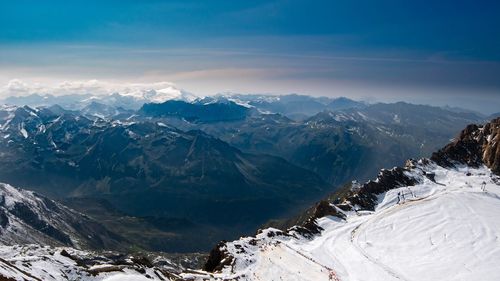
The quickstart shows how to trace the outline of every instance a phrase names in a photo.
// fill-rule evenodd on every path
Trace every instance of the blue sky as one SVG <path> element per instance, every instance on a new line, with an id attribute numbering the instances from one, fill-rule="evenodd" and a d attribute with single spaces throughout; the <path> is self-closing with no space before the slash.
<path id="1" fill-rule="evenodd" d="M 203 95 L 224 91 L 275 93 L 297 93 L 334 96 L 340 95 L 379 101 L 405 100 L 417 102 L 459 105 L 486 111 L 500 111 L 500 3 L 496 1 L 300 1 L 287 0 L 267 1 L 90 1 L 2 1 L 0 3 L 0 84 L 15 78 L 35 82 L 94 79 L 129 82 L 170 81 L 193 93 Z"/>

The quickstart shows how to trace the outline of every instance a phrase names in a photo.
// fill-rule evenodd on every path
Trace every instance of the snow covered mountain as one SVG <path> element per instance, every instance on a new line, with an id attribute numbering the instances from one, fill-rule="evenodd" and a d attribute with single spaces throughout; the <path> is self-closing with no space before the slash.
<path id="1" fill-rule="evenodd" d="M 64 246 L 70 246 L 78 248 L 117 248 L 124 239 L 119 236 L 107 230 L 101 225 L 89 218 L 66 207 L 56 202 L 29 191 L 16 188 L 4 183 L 0 183 L 0 244 L 7 245 L 38 243 L 45 245 Z"/>
<path id="2" fill-rule="evenodd" d="M 348 98 L 342 97 L 333 98 L 327 97 L 315 97 L 304 95 L 295 94 L 281 95 L 248 94 L 226 93 L 222 93 L 214 96 L 205 98 L 205 99 L 217 101 L 231 101 L 249 108 L 254 108 L 263 113 L 278 113 L 293 119 L 297 119 L 298 120 L 306 118 L 325 110 L 332 110 L 334 111 L 343 109 L 360 108 L 367 106 L 364 102 L 352 100 Z"/>
<path id="3" fill-rule="evenodd" d="M 18 96 L 10 96 L 4 99 L 2 103 L 13 105 L 34 107 L 59 105 L 68 110 L 79 110 L 93 103 L 98 103 L 112 107 L 137 110 L 145 103 L 162 103 L 169 100 L 177 100 L 192 101 L 197 98 L 193 95 L 178 88 L 173 84 L 164 82 L 149 84 L 136 84 L 116 85 L 106 86 L 100 85 L 93 87 L 69 89 L 62 91 L 59 89 L 36 89 L 38 92 L 28 92 L 29 94 Z M 49 94 L 52 92 L 61 94 Z"/>
<path id="4" fill-rule="evenodd" d="M 89 106 L 92 111 L 99 110 L 99 114 L 103 112 L 112 114 L 116 110 L 138 110 L 145 104 L 159 104 L 169 101 L 183 101 L 190 104 L 204 104 L 233 102 L 246 108 L 252 108 L 264 113 L 279 113 L 294 118 L 304 119 L 324 110 L 335 110 L 366 107 L 365 103 L 342 97 L 338 98 L 314 97 L 294 94 L 278 96 L 274 95 L 247 95 L 228 93 L 200 98 L 169 83 L 163 83 L 120 85 L 108 87 L 93 87 L 87 90 L 76 88 L 73 93 L 71 89 L 62 91 L 58 89 L 33 89 L 21 96 L 9 96 L 0 102 L 11 105 L 37 107 L 49 107 L 57 104 L 67 110 L 80 110 L 87 111 Z"/>
<path id="5" fill-rule="evenodd" d="M 466 128 L 455 141 L 433 155 L 431 159 L 409 160 L 404 167 L 381 171 L 377 179 L 361 185 L 353 183 L 335 194 L 328 200 L 317 205 L 312 216 L 300 226 L 295 226 L 285 231 L 270 228 L 263 230 L 256 236 L 219 244 L 212 252 L 204 268 L 210 273 L 187 273 L 182 276 L 187 279 L 238 280 L 442 280 L 498 280 L 500 276 L 498 268 L 500 255 L 498 238 L 500 234 L 500 221 L 496 218 L 500 211 L 500 148 L 500 118 L 482 126 L 472 125 Z"/>

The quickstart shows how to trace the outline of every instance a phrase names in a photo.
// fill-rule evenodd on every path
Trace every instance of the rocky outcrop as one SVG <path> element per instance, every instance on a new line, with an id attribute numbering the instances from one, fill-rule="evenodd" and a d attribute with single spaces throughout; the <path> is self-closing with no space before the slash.
<path id="1" fill-rule="evenodd" d="M 383 169 L 375 180 L 370 180 L 359 188 L 349 192 L 342 198 L 337 198 L 338 206 L 339 208 L 345 211 L 352 210 L 374 210 L 377 202 L 377 195 L 387 191 L 393 189 L 403 186 L 414 186 L 418 181 L 404 173 L 409 171 L 409 168 L 404 168 L 396 167 L 389 170 Z"/>
<path id="2" fill-rule="evenodd" d="M 497 174 L 500 174 L 500 117 L 492 121 L 484 126 L 483 133 L 487 135 L 487 143 L 483 147 L 483 160 L 486 165 L 493 171 Z"/>
<path id="3" fill-rule="evenodd" d="M 470 125 L 465 128 L 454 141 L 432 155 L 431 159 L 442 166 L 454 166 L 458 164 L 465 164 L 473 167 L 477 167 L 483 164 L 490 168 L 495 174 L 500 174 L 500 118 L 497 118 L 482 126 L 474 125 Z"/>
<path id="4" fill-rule="evenodd" d="M 311 216 L 304 221 L 304 222 L 297 226 L 293 226 L 293 227 L 289 229 L 294 231 L 305 237 L 311 237 L 315 235 L 320 233 L 323 229 L 317 225 L 316 220 L 323 217 L 328 216 L 335 216 L 343 219 L 345 217 L 342 213 L 338 211 L 336 207 L 327 200 L 322 200 L 314 206 Z"/>
<path id="5" fill-rule="evenodd" d="M 207 271 L 208 272 L 213 272 L 217 271 L 221 269 L 225 266 L 230 264 L 232 260 L 232 258 L 229 254 L 226 249 L 226 241 L 221 241 L 211 250 L 208 258 L 203 268 L 203 270 Z"/>

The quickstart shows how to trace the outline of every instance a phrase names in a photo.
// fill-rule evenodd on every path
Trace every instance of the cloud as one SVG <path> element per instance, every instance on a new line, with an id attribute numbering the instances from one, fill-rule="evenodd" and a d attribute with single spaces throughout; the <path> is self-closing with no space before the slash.
<path id="1" fill-rule="evenodd" d="M 25 83 L 21 80 L 17 79 L 13 79 L 9 81 L 3 88 L 5 91 L 14 94 L 24 94 L 27 90 L 29 88 L 28 84 Z"/>
<path id="2" fill-rule="evenodd" d="M 137 83 L 118 83 L 96 80 L 84 80 L 64 81 L 57 83 L 50 83 L 28 82 L 18 79 L 12 79 L 0 88 L 0 97 L 17 96 L 24 96 L 32 94 L 43 94 L 60 95 L 79 94 L 108 95 L 114 93 L 139 97 L 145 97 L 153 93 L 160 93 L 164 95 L 176 96 L 189 94 L 178 87 L 173 83 L 169 82 Z"/>

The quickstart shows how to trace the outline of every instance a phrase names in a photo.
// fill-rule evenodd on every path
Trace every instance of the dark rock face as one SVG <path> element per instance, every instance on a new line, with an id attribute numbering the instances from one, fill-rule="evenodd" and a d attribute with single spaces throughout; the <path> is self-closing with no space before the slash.
<path id="1" fill-rule="evenodd" d="M 484 126 L 483 134 L 487 135 L 489 139 L 487 144 L 483 145 L 483 161 L 491 170 L 497 174 L 500 174 L 500 118 L 497 118 Z"/>
<path id="2" fill-rule="evenodd" d="M 316 234 L 320 233 L 323 229 L 317 225 L 316 220 L 323 217 L 328 216 L 335 216 L 340 218 L 344 218 L 343 214 L 338 212 L 336 208 L 330 203 L 326 200 L 322 200 L 314 207 L 314 211 L 312 216 L 307 219 L 301 226 L 295 227 L 294 231 L 296 231 L 305 237 L 311 237 Z"/>
<path id="3" fill-rule="evenodd" d="M 0 210 L 0 225 L 2 229 L 6 227 L 9 223 L 9 221 L 8 217 L 5 212 L 4 210 Z"/>
<path id="4" fill-rule="evenodd" d="M 453 166 L 454 163 L 462 163 L 473 167 L 477 167 L 482 164 L 482 146 L 477 139 L 479 131 L 479 127 L 476 125 L 469 125 L 463 130 L 455 141 L 449 144 L 442 149 L 432 155 L 431 159 L 442 166 Z"/>
<path id="5" fill-rule="evenodd" d="M 484 164 L 490 168 L 495 174 L 500 174 L 500 118 L 497 118 L 486 124 L 484 126 L 472 125 L 467 126 L 454 141 L 432 155 L 431 159 L 440 165 L 445 166 L 452 166 L 456 164 L 465 164 L 473 167 L 477 167 Z"/>
<path id="6" fill-rule="evenodd" d="M 210 272 L 215 272 L 221 269 L 226 265 L 230 264 L 232 261 L 232 257 L 230 257 L 228 252 L 225 249 L 225 245 L 226 241 L 221 241 L 211 250 L 208 258 L 203 268 L 203 270 Z"/>
<path id="7" fill-rule="evenodd" d="M 317 218 L 319 218 L 327 216 L 336 216 L 339 214 L 338 213 L 334 207 L 327 201 L 326 200 L 322 200 L 316 205 L 316 209 L 313 216 Z"/>
<path id="8" fill-rule="evenodd" d="M 370 181 L 363 185 L 360 190 L 348 199 L 351 203 L 351 204 L 360 206 L 363 209 L 370 210 L 374 210 L 376 202 L 376 195 L 380 194 L 389 190 L 404 186 L 412 186 L 416 184 L 416 180 L 404 174 L 406 170 L 403 168 L 398 167 L 390 170 L 382 170 L 378 176 L 376 181 Z"/>

